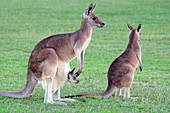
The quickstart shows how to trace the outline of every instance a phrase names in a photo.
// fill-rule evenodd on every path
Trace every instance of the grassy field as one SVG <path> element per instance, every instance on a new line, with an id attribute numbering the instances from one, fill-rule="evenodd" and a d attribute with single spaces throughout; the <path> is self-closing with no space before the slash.
<path id="1" fill-rule="evenodd" d="M 86 98 L 87 103 L 68 102 L 68 106 L 45 104 L 43 103 L 44 95 L 44 91 L 40 85 L 37 85 L 34 91 L 30 97 L 23 99 L 16 99 L 5 97 L 0 97 L 0 113 L 9 112 L 76 112 L 101 112 L 105 113 L 122 112 L 170 112 L 169 88 L 170 88 L 169 78 L 170 74 L 170 1 L 168 0 L 98 0 L 94 1 L 88 0 L 20 0 L 0 0 L 0 78 L 0 90 L 6 90 L 17 91 L 22 89 L 25 87 L 27 66 L 28 61 L 31 51 L 38 42 L 47 36 L 58 33 L 66 33 L 75 31 L 80 28 L 81 20 L 84 10 L 88 7 L 91 2 L 93 3 L 97 2 L 98 4 L 94 12 L 101 19 L 107 24 L 103 29 L 94 28 L 91 42 L 86 50 L 84 67 L 83 72 L 78 79 L 81 80 L 79 84 L 66 83 L 61 89 L 61 96 L 85 93 L 91 93 L 95 94 L 104 92 L 107 86 L 107 71 L 112 61 L 120 55 L 125 50 L 128 40 L 129 31 L 126 25 L 127 22 L 135 27 L 141 23 L 142 25 L 140 46 L 141 44 L 142 51 L 143 71 L 136 70 L 135 73 L 134 81 L 131 88 L 131 97 L 140 97 L 135 99 L 123 99 L 123 97 L 114 98 L 114 95 L 108 98 Z M 72 68 L 77 66 L 77 60 L 75 59 L 70 63 Z"/>

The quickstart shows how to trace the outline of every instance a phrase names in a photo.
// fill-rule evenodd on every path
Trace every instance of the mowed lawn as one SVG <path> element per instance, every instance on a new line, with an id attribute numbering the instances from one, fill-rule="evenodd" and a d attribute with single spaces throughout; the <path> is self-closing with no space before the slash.
<path id="1" fill-rule="evenodd" d="M 79 78 L 80 82 L 79 84 L 72 84 L 68 82 L 61 88 L 61 97 L 68 95 L 86 93 L 91 93 L 96 94 L 104 92 L 107 87 L 107 71 L 112 61 L 118 57 L 126 48 L 128 41 L 129 31 L 126 25 L 127 22 L 134 27 L 141 23 L 142 25 L 140 46 L 141 44 L 142 52 L 143 72 L 139 72 L 139 68 L 135 71 L 135 75 L 133 83 L 131 87 L 131 96 L 134 99 L 124 99 L 123 96 L 119 97 L 114 97 L 114 94 L 108 98 L 82 98 L 87 101 L 85 103 L 79 102 L 67 102 L 69 106 L 65 106 L 53 104 L 44 104 L 44 91 L 39 83 L 30 97 L 23 99 L 17 99 L 0 96 L 0 113 L 9 112 L 65 112 L 69 113 L 74 112 L 76 113 L 81 112 L 101 112 L 105 113 L 122 112 L 170 112 L 169 96 L 170 80 L 170 4 L 170 0 L 98 0 L 94 1 L 88 0 L 15 0 L 0 0 L 0 90 L 15 91 L 22 90 L 25 86 L 28 60 L 32 50 L 37 43 L 44 38 L 53 34 L 73 32 L 80 28 L 81 20 L 83 13 L 90 3 L 98 3 L 94 13 L 107 24 L 103 29 L 97 28 L 93 28 L 92 39 L 86 51 L 83 71 Z M 76 67 L 77 70 L 77 59 L 70 62 L 71 68 Z"/>

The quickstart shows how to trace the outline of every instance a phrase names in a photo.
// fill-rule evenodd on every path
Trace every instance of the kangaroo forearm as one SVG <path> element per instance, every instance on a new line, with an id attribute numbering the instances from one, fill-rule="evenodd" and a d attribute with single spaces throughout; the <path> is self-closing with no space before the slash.
<path id="1" fill-rule="evenodd" d="M 83 68 L 84 60 L 84 51 L 82 51 L 81 54 L 81 68 Z"/>
<path id="2" fill-rule="evenodd" d="M 140 71 L 142 71 L 142 66 L 141 55 L 136 55 L 138 60 L 140 64 Z"/>

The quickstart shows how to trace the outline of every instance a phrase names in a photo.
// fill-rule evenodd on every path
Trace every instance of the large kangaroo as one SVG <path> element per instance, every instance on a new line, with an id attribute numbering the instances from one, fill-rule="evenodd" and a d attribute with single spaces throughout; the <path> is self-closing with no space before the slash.
<path id="1" fill-rule="evenodd" d="M 141 49 L 139 44 L 138 42 L 140 39 L 140 33 L 139 31 L 141 27 L 141 25 L 140 23 L 136 29 L 132 29 L 134 28 L 128 24 L 127 25 L 130 30 L 129 41 L 129 42 L 126 49 L 123 53 L 122 55 L 121 55 L 113 61 L 109 68 L 107 78 L 108 76 L 108 86 L 105 92 L 101 94 L 82 94 L 78 95 L 66 96 L 67 98 L 70 97 L 105 97 L 109 97 L 116 89 L 116 96 L 119 96 L 121 92 L 121 88 L 125 87 L 124 96 L 125 98 L 129 98 L 130 96 L 130 88 L 133 81 L 134 76 L 134 72 L 136 69 L 138 65 L 138 61 L 140 64 L 140 71 L 142 71 L 141 53 Z"/>
<path id="2" fill-rule="evenodd" d="M 58 103 L 53 101 L 54 100 L 64 100 L 59 97 L 60 93 L 60 86 L 61 86 L 66 82 L 68 78 L 67 75 L 70 70 L 70 66 L 69 63 L 73 58 L 77 57 L 78 63 L 78 67 L 77 76 L 81 73 L 83 66 L 84 58 L 84 54 L 87 47 L 91 39 L 92 29 L 94 27 L 102 28 L 105 25 L 103 21 L 98 18 L 93 12 L 96 5 L 90 4 L 90 6 L 84 11 L 81 24 L 81 28 L 75 32 L 71 33 L 63 34 L 58 34 L 50 36 L 44 39 L 37 44 L 33 50 L 29 59 L 27 71 L 27 82 L 25 88 L 21 91 L 0 91 L 0 95 L 3 96 L 18 98 L 23 98 L 27 97 L 32 93 L 37 82 L 37 80 L 41 82 L 45 89 L 45 94 L 44 103 L 51 103 L 64 104 L 59 102 Z"/>

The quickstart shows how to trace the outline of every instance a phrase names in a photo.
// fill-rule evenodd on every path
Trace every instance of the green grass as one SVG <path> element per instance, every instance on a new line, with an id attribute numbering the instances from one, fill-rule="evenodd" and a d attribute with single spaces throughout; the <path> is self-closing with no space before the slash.
<path id="1" fill-rule="evenodd" d="M 85 93 L 91 93 L 95 94 L 104 92 L 107 86 L 107 71 L 112 61 L 120 55 L 125 50 L 128 40 L 129 31 L 126 25 L 127 22 L 135 27 L 141 23 L 142 25 L 140 46 L 141 44 L 142 51 L 143 71 L 136 70 L 134 81 L 131 88 L 131 97 L 140 97 L 134 100 L 128 99 L 123 99 L 123 97 L 114 98 L 114 95 L 108 98 L 86 98 L 87 103 L 68 102 L 68 106 L 45 104 L 43 103 L 44 95 L 44 91 L 40 85 L 37 85 L 31 97 L 23 99 L 16 99 L 5 97 L 0 97 L 0 112 L 69 112 L 67 113 L 74 112 L 101 112 L 105 113 L 110 112 L 110 113 L 117 112 L 169 112 L 170 110 L 169 98 L 170 54 L 170 1 L 168 0 L 97 0 L 98 5 L 97 6 L 94 13 L 107 24 L 103 29 L 94 28 L 91 42 L 86 51 L 85 58 L 85 62 L 83 72 L 78 79 L 81 80 L 79 84 L 66 83 L 61 89 L 61 96 Z M 40 0 L 1 0 L 0 3 L 0 78 L 0 90 L 8 90 L 17 91 L 22 89 L 25 87 L 26 79 L 26 70 L 29 57 L 32 50 L 37 43 L 44 38 L 52 34 L 72 32 L 80 28 L 81 19 L 84 11 L 91 2 L 95 4 L 95 1 L 85 0 Z M 71 63 L 71 67 L 77 67 L 77 61 L 75 58 Z"/>

